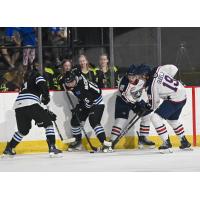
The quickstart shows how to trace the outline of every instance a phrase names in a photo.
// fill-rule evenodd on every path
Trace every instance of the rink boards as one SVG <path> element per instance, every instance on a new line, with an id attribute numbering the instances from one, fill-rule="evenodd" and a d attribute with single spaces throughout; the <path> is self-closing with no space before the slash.
<path id="1" fill-rule="evenodd" d="M 181 120 L 184 125 L 185 129 L 185 134 L 187 134 L 190 141 L 195 145 L 200 145 L 200 139 L 199 135 L 200 131 L 200 124 L 198 119 L 200 119 L 200 87 L 191 86 L 186 88 L 187 94 L 187 102 L 185 106 L 181 115 Z M 0 154 L 4 148 L 6 141 L 10 140 L 14 132 L 17 130 L 15 117 L 15 113 L 13 109 L 13 105 L 18 93 L 0 93 L 0 137 Z M 57 114 L 57 123 L 60 130 L 64 138 L 71 137 L 70 123 L 71 115 L 70 107 L 65 93 L 61 91 L 51 91 L 51 98 L 50 109 Z M 24 152 L 47 151 L 47 146 L 45 140 L 45 132 L 43 128 L 38 128 L 32 121 L 32 128 L 29 134 L 23 140 L 22 144 L 19 145 L 17 149 L 18 152 Z M 102 91 L 105 104 L 105 109 L 102 120 L 102 125 L 104 126 L 107 136 L 109 136 L 111 131 L 114 120 L 115 101 L 117 90 L 110 89 L 106 89 Z M 129 132 L 125 138 L 123 138 L 117 147 L 120 148 L 132 148 L 137 147 L 137 141 L 136 132 L 139 127 L 139 121 Z M 92 139 L 92 142 L 97 145 L 99 144 L 95 137 L 94 133 L 89 125 L 88 121 L 86 121 L 85 128 L 88 133 Z M 166 124 L 169 133 L 174 147 L 179 145 L 177 138 L 174 133 L 170 126 Z M 150 133 L 151 139 L 155 141 L 159 145 L 161 141 L 158 137 L 152 125 L 151 126 Z M 58 144 L 62 149 L 66 149 L 66 145 L 63 145 L 59 139 L 58 135 L 56 134 Z M 78 102 L 75 97 L 73 97 L 74 103 Z M 85 146 L 87 141 L 83 140 Z M 132 115 L 131 113 L 130 119 Z"/>

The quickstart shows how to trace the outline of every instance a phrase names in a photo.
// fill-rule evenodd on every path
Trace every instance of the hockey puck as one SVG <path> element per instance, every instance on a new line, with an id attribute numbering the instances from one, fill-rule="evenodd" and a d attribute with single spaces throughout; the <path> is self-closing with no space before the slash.
<path id="1" fill-rule="evenodd" d="M 94 153 L 94 151 L 90 151 L 90 153 Z"/>

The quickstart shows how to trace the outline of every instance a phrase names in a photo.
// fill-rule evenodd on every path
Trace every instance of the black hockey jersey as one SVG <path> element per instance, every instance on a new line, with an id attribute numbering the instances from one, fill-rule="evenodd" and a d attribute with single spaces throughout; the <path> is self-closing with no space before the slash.
<path id="1" fill-rule="evenodd" d="M 35 104 L 39 104 L 41 103 L 40 98 L 42 94 L 44 98 L 45 97 L 49 96 L 49 93 L 46 81 L 40 74 L 36 69 L 32 69 L 34 70 L 29 71 L 25 76 L 23 85 L 19 94 L 15 102 L 14 109 Z"/>
<path id="2" fill-rule="evenodd" d="M 76 86 L 74 87 L 72 91 L 74 95 L 78 98 L 80 104 L 87 108 L 91 108 L 94 105 L 103 104 L 102 92 L 100 88 L 95 84 L 87 80 L 86 79 L 83 75 L 79 75 L 81 76 L 77 76 L 78 80 L 78 82 Z"/>
<path id="3" fill-rule="evenodd" d="M 136 102 L 141 100 L 142 92 L 144 88 L 144 81 L 140 80 L 137 81 L 136 84 L 133 84 L 129 83 L 128 77 L 126 76 L 124 76 L 121 80 L 119 86 L 119 90 L 120 94 L 119 95 L 125 102 L 134 104 Z"/>

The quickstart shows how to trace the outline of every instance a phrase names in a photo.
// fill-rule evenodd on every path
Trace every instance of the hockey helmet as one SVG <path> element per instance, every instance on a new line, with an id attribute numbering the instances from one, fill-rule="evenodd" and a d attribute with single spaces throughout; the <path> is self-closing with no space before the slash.
<path id="1" fill-rule="evenodd" d="M 65 77 L 64 81 L 65 83 L 69 83 L 77 79 L 76 78 L 76 77 L 74 73 L 70 71 L 68 71 L 65 73 Z"/>
<path id="2" fill-rule="evenodd" d="M 137 66 L 133 64 L 129 66 L 127 74 L 129 75 L 127 76 L 132 76 L 136 75 L 136 72 Z"/>
<path id="3" fill-rule="evenodd" d="M 135 72 L 137 75 L 144 76 L 146 77 L 151 75 L 152 70 L 150 66 L 145 64 L 142 64 L 138 66 L 136 72 Z"/>

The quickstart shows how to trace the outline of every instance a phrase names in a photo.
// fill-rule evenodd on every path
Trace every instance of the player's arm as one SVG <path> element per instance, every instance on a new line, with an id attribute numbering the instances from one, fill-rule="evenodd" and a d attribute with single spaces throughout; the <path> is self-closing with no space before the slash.
<path id="1" fill-rule="evenodd" d="M 102 93 L 102 91 L 95 83 L 88 81 L 88 89 L 92 94 L 97 95 L 101 95 Z"/>
<path id="2" fill-rule="evenodd" d="M 128 83 L 128 81 L 126 76 L 124 76 L 124 78 L 123 76 L 119 82 L 118 89 L 118 90 L 123 96 L 123 92 L 126 90 Z"/>
<path id="3" fill-rule="evenodd" d="M 35 79 L 35 82 L 38 87 L 38 88 L 42 95 L 42 103 L 45 105 L 47 105 L 49 102 L 50 101 L 49 92 L 48 88 L 47 83 L 43 76 L 39 75 L 37 75 Z"/>
<path id="4" fill-rule="evenodd" d="M 160 103 L 159 90 L 159 86 L 156 81 L 156 79 L 155 79 L 152 84 L 150 88 L 147 93 L 148 97 L 149 101 L 148 99 L 148 104 L 150 105 L 150 109 L 153 110 L 157 109 Z"/>

